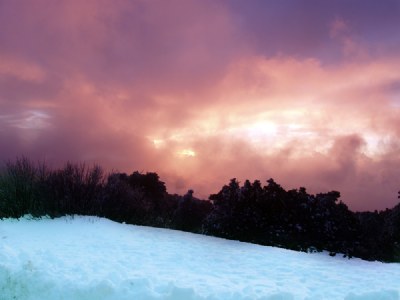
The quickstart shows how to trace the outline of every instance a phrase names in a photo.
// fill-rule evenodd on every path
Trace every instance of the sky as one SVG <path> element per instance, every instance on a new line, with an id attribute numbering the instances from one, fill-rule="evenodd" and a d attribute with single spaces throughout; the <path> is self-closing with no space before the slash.
<path id="1" fill-rule="evenodd" d="M 169 0 L 95 0 L 80 1 L 76 0 L 0 0 L 0 161 L 6 161 L 24 155 L 34 160 L 43 160 L 57 168 L 67 161 L 97 163 L 109 170 L 131 173 L 135 170 L 158 173 L 171 193 L 183 193 L 192 188 L 198 198 L 206 198 L 234 178 L 240 181 L 259 179 L 263 182 L 272 177 L 286 189 L 305 186 L 311 194 L 336 190 L 341 192 L 341 200 L 354 210 L 371 210 L 391 207 L 398 203 L 397 194 L 400 186 L 400 0 L 341 0 L 329 1 L 307 0 Z"/>

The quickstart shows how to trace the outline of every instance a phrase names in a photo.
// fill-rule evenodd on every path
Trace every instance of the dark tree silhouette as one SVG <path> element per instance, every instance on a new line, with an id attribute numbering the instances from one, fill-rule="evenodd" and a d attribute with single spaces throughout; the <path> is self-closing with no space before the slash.
<path id="1" fill-rule="evenodd" d="M 28 213 L 36 217 L 47 215 L 54 217 L 77 214 L 99 216 L 126 223 L 170 228 L 218 236 L 231 239 L 304 251 L 315 251 L 328 250 L 332 256 L 339 252 L 349 257 L 355 256 L 370 260 L 393 261 L 400 262 L 400 203 L 390 210 L 352 213 L 340 199 L 340 192 L 334 191 L 312 195 L 303 186 L 298 189 L 286 190 L 272 179 L 267 180 L 264 187 L 258 179 L 252 182 L 246 179 L 242 185 L 234 178 L 217 193 L 210 195 L 209 201 L 201 200 L 194 197 L 193 190 L 189 190 L 184 196 L 168 194 L 165 183 L 161 181 L 157 173 L 146 173 L 134 172 L 130 175 L 123 173 L 111 173 L 105 178 L 102 168 L 96 165 L 89 167 L 85 164 L 74 164 L 69 162 L 59 169 L 51 170 L 43 163 L 34 164 L 29 159 L 22 157 L 13 162 L 8 161 L 0 172 L 0 218 L 10 217 L 18 218 Z"/>

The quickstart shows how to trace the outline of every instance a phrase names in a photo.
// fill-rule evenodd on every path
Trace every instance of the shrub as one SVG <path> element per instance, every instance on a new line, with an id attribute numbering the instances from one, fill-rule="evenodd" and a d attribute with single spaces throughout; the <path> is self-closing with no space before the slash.
<path id="1" fill-rule="evenodd" d="M 28 213 L 33 213 L 37 211 L 38 207 L 38 199 L 35 199 L 35 183 L 37 179 L 38 171 L 37 167 L 32 162 L 23 156 L 22 158 L 17 158 L 15 162 L 8 161 L 0 175 L 0 217 L 9 217 L 18 218 Z"/>
<path id="2" fill-rule="evenodd" d="M 61 169 L 50 172 L 46 179 L 46 201 L 50 215 L 55 216 L 63 215 L 67 214 L 96 215 L 101 211 L 100 197 L 104 182 L 103 169 L 97 165 L 90 167 L 83 163 L 79 164 L 73 164 L 69 162 Z"/>

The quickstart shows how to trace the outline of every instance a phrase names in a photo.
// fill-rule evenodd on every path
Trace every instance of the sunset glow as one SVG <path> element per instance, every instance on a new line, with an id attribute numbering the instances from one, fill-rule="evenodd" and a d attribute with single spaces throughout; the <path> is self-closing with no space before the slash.
<path id="1" fill-rule="evenodd" d="M 205 198 L 233 178 L 265 181 L 271 177 L 288 189 L 304 186 L 311 192 L 323 192 L 334 189 L 341 192 L 343 201 L 353 210 L 384 209 L 397 203 L 397 192 L 400 188 L 400 35 L 400 2 L 395 0 L 373 1 L 281 1 L 226 1 L 196 0 L 148 1 L 79 1 L 21 0 L 23 1 L 0 1 L 0 160 L 14 159 L 18 155 L 47 161 L 56 167 L 68 160 L 95 162 L 107 168 L 130 173 L 136 170 L 157 172 L 171 192 L 183 193 L 192 188 L 197 197 Z"/>

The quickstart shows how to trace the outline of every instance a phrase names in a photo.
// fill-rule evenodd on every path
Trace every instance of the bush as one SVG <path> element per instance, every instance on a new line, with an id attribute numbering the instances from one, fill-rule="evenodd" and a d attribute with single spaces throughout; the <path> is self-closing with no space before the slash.
<path id="1" fill-rule="evenodd" d="M 173 225 L 173 228 L 180 230 L 192 232 L 199 233 L 203 232 L 203 224 L 212 209 L 212 205 L 210 201 L 206 201 L 198 199 L 193 196 L 193 191 L 189 190 L 187 194 L 182 197 L 177 195 L 177 206 L 174 212 L 172 221 Z"/>
<path id="2" fill-rule="evenodd" d="M 98 166 L 88 167 L 84 164 L 75 164 L 67 163 L 63 169 L 52 171 L 48 169 L 44 162 L 35 164 L 23 156 L 14 162 L 7 162 L 4 169 L 0 174 L 0 218 L 9 217 L 18 218 L 26 214 L 31 214 L 34 216 L 42 216 L 47 214 L 53 217 L 69 214 L 97 214 L 100 210 L 100 204 L 99 200 L 103 184 L 103 170 Z"/>
<path id="3" fill-rule="evenodd" d="M 297 250 L 307 251 L 308 249 L 327 250 L 334 252 L 342 252 L 349 256 L 353 255 L 359 232 L 357 220 L 353 213 L 348 210 L 347 206 L 337 200 L 341 194 L 335 191 L 324 194 L 310 195 L 303 189 L 286 191 L 271 178 L 263 188 L 257 179 L 253 184 L 247 180 L 241 188 L 236 179 L 232 179 L 229 185 L 225 185 L 219 193 L 209 196 L 214 202 L 213 209 L 206 220 L 204 228 L 206 233 L 222 237 L 266 245 L 272 245 Z"/>
<path id="4" fill-rule="evenodd" d="M 68 162 L 63 168 L 49 173 L 46 179 L 46 188 L 45 195 L 48 211 L 51 216 L 58 216 L 68 214 L 95 215 L 99 214 L 101 210 L 101 205 L 100 198 L 104 182 L 103 169 L 96 165 L 89 167 L 85 164 L 73 164 Z"/>
<path id="5" fill-rule="evenodd" d="M 38 168 L 30 161 L 26 157 L 18 158 L 15 162 L 8 161 L 5 166 L 5 168 L 0 175 L 0 218 L 9 217 L 18 218 L 28 213 L 39 213 L 38 211 L 40 206 L 36 197 L 35 199 L 35 184 L 38 179 Z"/>
<path id="6" fill-rule="evenodd" d="M 127 175 L 123 174 L 115 173 L 108 176 L 107 182 L 103 190 L 102 199 L 102 215 L 115 221 L 124 222 L 131 224 L 146 224 L 146 217 L 150 208 L 144 201 L 144 193 L 138 188 L 132 188 L 127 181 Z"/>

